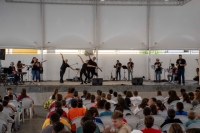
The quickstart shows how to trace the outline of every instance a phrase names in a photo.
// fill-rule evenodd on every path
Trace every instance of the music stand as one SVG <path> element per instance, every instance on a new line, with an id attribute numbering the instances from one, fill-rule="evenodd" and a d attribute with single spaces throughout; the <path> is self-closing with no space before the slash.
<path id="1" fill-rule="evenodd" d="M 127 81 L 127 78 L 125 76 L 126 71 L 125 71 L 127 68 L 128 67 L 124 65 L 124 66 L 121 67 L 124 69 L 124 76 L 123 80 L 126 81 Z"/>

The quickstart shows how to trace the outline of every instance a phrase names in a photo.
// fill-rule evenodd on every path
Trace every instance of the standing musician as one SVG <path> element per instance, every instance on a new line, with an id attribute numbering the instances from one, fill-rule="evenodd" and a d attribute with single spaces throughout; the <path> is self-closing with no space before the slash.
<path id="1" fill-rule="evenodd" d="M 168 77 L 168 82 L 169 82 L 173 81 L 171 82 L 174 83 L 176 75 L 177 75 L 177 69 L 173 63 L 171 65 L 171 70 L 169 70 L 169 73 L 167 77 Z M 171 77 L 171 80 L 170 79 Z"/>
<path id="2" fill-rule="evenodd" d="M 176 64 L 176 65 L 178 68 L 178 84 L 181 84 L 181 76 L 182 78 L 182 82 L 184 86 L 185 84 L 185 66 L 187 65 L 186 60 L 182 58 L 182 55 L 179 55 L 179 59 L 177 59 Z"/>
<path id="3" fill-rule="evenodd" d="M 23 64 L 21 64 L 23 63 L 19 60 L 17 64 L 17 71 L 20 73 L 22 73 L 22 69 L 27 65 Z M 19 74 L 20 77 L 23 82 L 23 74 Z"/>
<path id="4" fill-rule="evenodd" d="M 122 65 L 119 61 L 118 59 L 116 62 L 115 69 L 116 67 L 116 80 L 118 80 L 118 74 L 119 76 L 119 80 L 121 80 L 121 69 Z"/>
<path id="5" fill-rule="evenodd" d="M 89 53 L 88 52 L 89 58 L 88 64 L 94 66 L 96 66 L 94 67 L 87 67 L 88 77 L 88 83 L 90 83 L 90 81 L 93 77 L 94 75 L 98 77 L 98 73 L 95 72 L 95 71 L 95 67 L 99 69 L 102 73 L 102 69 L 101 71 L 100 66 L 99 68 L 96 62 L 95 63 L 96 57 L 93 57 L 91 60 L 91 57 Z M 92 74 L 90 77 L 90 72 Z"/>
<path id="6" fill-rule="evenodd" d="M 60 68 L 60 83 L 64 83 L 63 78 L 64 75 L 67 67 L 69 67 L 73 70 L 75 70 L 75 69 L 68 65 L 68 59 L 64 59 L 63 55 L 60 53 L 62 58 L 63 62 Z"/>
<path id="7" fill-rule="evenodd" d="M 88 60 L 85 61 L 85 63 L 80 55 L 78 55 L 80 58 L 83 64 L 81 69 L 80 74 L 81 84 L 83 84 L 82 74 L 83 75 L 84 74 L 85 75 L 85 79 L 84 83 L 87 84 L 87 82 L 86 82 L 88 77 L 87 73 L 87 69 L 88 67 L 93 68 L 97 68 L 98 70 L 98 67 L 96 66 L 90 65 L 88 64 Z"/>
<path id="8" fill-rule="evenodd" d="M 128 77 L 128 82 L 130 79 L 130 74 L 131 76 L 131 80 L 133 77 L 133 73 L 134 63 L 133 63 L 131 58 L 130 58 L 128 63 L 127 63 Z"/>
<path id="9" fill-rule="evenodd" d="M 38 61 L 36 60 L 39 60 L 35 57 L 33 57 L 31 62 L 32 70 L 32 84 L 34 84 L 34 80 L 36 76 L 36 81 L 38 84 L 39 85 L 40 85 L 39 81 L 40 75 L 38 68 Z"/>
<path id="10" fill-rule="evenodd" d="M 162 61 L 161 63 L 157 57 L 155 64 L 154 62 L 155 68 L 155 73 L 156 79 L 156 83 L 159 82 L 160 84 L 161 80 L 161 72 L 162 70 L 161 65 Z"/>
<path id="11" fill-rule="evenodd" d="M 15 70 L 14 62 L 11 62 L 9 67 L 8 70 L 8 74 L 10 77 L 14 77 L 14 79 L 13 83 L 17 85 L 18 78 L 16 68 Z"/>

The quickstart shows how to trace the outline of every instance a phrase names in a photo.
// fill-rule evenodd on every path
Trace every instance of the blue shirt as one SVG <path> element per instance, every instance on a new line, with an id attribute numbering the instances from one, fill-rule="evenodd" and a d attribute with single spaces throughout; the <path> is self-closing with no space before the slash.
<path id="1" fill-rule="evenodd" d="M 188 113 L 184 111 L 176 111 L 175 114 L 177 115 L 181 115 L 188 116 Z"/>
<path id="2" fill-rule="evenodd" d="M 100 118 L 96 117 L 92 120 L 97 123 L 103 124 L 103 123 Z"/>
<path id="3" fill-rule="evenodd" d="M 199 123 L 200 121 L 200 120 L 190 120 L 186 122 L 185 121 L 184 126 L 187 127 L 192 124 L 195 123 Z"/>
<path id="4" fill-rule="evenodd" d="M 99 116 L 101 117 L 104 116 L 110 116 L 114 113 L 110 111 L 106 111 L 101 113 L 100 114 Z"/>

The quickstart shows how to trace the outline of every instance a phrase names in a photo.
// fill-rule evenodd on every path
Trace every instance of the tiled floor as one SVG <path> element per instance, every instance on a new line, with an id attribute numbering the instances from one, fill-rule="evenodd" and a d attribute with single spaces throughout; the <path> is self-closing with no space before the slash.
<path id="1" fill-rule="evenodd" d="M 25 118 L 25 122 L 21 124 L 20 131 L 16 133 L 40 133 L 42 125 L 45 119 L 46 113 L 46 112 L 43 108 L 42 106 L 36 106 L 34 107 L 36 112 L 38 116 L 31 119 L 27 117 Z"/>

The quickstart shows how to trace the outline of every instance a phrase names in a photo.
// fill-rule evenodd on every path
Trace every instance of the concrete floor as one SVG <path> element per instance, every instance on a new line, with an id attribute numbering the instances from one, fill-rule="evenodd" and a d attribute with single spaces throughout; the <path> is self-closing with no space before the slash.
<path id="1" fill-rule="evenodd" d="M 20 131 L 16 133 L 39 133 L 41 132 L 41 128 L 43 123 L 45 119 L 46 113 L 47 113 L 42 106 L 34 106 L 36 112 L 38 116 L 31 119 L 27 117 L 25 119 L 25 123 L 22 123 L 20 129 Z"/>

